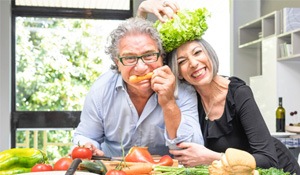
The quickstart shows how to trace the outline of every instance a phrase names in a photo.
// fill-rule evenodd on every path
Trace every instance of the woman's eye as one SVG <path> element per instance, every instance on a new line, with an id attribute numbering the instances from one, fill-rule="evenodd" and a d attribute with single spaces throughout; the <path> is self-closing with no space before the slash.
<path id="1" fill-rule="evenodd" d="M 177 60 L 177 61 L 179 65 L 185 63 L 187 61 L 184 59 L 181 59 Z"/>
<path id="2" fill-rule="evenodd" d="M 198 55 L 202 53 L 202 50 L 199 50 L 195 51 L 194 55 Z"/>

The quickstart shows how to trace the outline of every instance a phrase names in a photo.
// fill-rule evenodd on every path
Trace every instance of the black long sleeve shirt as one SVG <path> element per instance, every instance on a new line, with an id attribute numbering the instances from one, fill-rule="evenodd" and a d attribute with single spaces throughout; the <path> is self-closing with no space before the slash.
<path id="1" fill-rule="evenodd" d="M 280 162 L 281 158 L 278 153 L 278 149 L 274 143 L 274 139 L 270 134 L 265 122 L 257 105 L 250 87 L 246 85 L 244 81 L 236 77 L 229 77 L 230 82 L 223 115 L 219 119 L 212 121 L 205 119 L 205 113 L 202 104 L 198 102 L 199 119 L 206 147 L 214 151 L 221 152 L 225 152 L 227 148 L 235 148 L 247 151 L 248 152 L 253 155 L 256 161 L 257 167 L 263 168 L 278 167 L 282 168 L 287 167 L 284 171 L 295 172 L 300 167 L 297 165 L 294 170 L 290 164 L 294 165 L 295 160 L 289 160 L 293 162 Z M 287 147 L 281 147 L 281 149 L 285 149 L 288 151 Z M 198 96 L 198 101 L 201 101 L 199 94 Z"/>

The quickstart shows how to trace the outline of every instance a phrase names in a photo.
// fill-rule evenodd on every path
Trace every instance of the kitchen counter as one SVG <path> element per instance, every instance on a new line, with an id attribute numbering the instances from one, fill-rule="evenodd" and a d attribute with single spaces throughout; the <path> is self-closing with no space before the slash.
<path id="1" fill-rule="evenodd" d="M 285 145 L 287 146 L 287 147 L 294 156 L 298 161 L 299 162 L 300 160 L 298 158 L 300 151 L 300 133 L 286 132 L 274 132 L 270 134 L 274 137 L 275 137 L 279 140 Z"/>

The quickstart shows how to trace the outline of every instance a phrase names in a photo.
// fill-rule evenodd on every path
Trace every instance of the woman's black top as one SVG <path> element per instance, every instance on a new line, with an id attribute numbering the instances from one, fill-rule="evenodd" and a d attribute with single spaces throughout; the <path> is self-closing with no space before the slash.
<path id="1" fill-rule="evenodd" d="M 198 94 L 198 101 L 199 119 L 204 139 L 205 146 L 210 149 L 217 152 L 224 152 L 228 148 L 235 148 L 247 151 L 253 155 L 256 161 L 257 167 L 264 168 L 276 167 L 277 168 L 282 168 L 286 171 L 294 173 L 295 172 L 300 174 L 300 169 L 296 160 L 288 149 L 278 140 L 272 137 L 269 131 L 257 105 L 250 87 L 246 85 L 244 81 L 236 77 L 229 77 L 230 82 L 223 115 L 219 119 L 212 121 L 204 119 L 206 115 L 201 102 L 201 98 Z"/>

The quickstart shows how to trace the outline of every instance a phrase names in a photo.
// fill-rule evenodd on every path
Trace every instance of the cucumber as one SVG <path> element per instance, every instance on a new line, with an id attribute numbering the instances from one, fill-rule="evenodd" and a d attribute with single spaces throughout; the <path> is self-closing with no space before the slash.
<path id="1" fill-rule="evenodd" d="M 90 172 L 102 175 L 105 175 L 107 171 L 107 168 L 106 167 L 101 160 L 97 160 L 93 161 L 84 160 L 79 164 L 79 168 L 85 170 L 89 171 Z"/>

